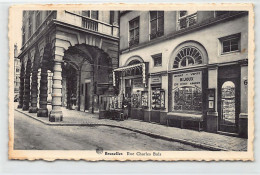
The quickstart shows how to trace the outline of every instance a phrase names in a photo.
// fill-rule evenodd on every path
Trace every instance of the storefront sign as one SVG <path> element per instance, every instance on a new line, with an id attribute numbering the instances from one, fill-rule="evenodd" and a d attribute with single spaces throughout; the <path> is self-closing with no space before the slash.
<path id="1" fill-rule="evenodd" d="M 172 103 L 173 101 L 172 110 L 175 111 L 201 111 L 202 109 L 202 72 L 200 71 L 196 71 L 194 72 L 189 72 L 185 73 L 173 74 L 173 83 L 172 90 L 173 96 Z"/>
<path id="2" fill-rule="evenodd" d="M 143 82 L 141 78 L 137 78 L 139 79 L 133 79 L 133 88 L 143 88 L 144 87 Z"/>
<path id="3" fill-rule="evenodd" d="M 202 82 L 201 83 L 202 79 L 202 73 L 201 71 L 197 71 L 195 72 L 191 72 L 176 74 L 173 75 L 173 89 L 180 87 L 187 86 L 197 87 L 201 88 Z"/>
<path id="4" fill-rule="evenodd" d="M 161 77 L 159 76 L 155 77 L 151 77 L 151 84 L 157 84 L 161 83 Z"/>

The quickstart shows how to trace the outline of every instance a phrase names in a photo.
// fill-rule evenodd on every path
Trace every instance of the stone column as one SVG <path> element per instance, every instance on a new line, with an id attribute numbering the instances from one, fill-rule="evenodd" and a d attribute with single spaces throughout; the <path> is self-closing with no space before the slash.
<path id="1" fill-rule="evenodd" d="M 23 105 L 22 110 L 29 110 L 30 94 L 30 82 L 31 66 L 31 62 L 29 59 L 27 62 L 25 75 L 24 84 L 24 90 Z"/>
<path id="2" fill-rule="evenodd" d="M 52 94 L 52 110 L 50 113 L 49 117 L 49 121 L 54 122 L 62 121 L 63 119 L 63 115 L 61 109 L 62 100 L 61 102 L 62 94 L 62 66 L 61 68 L 62 57 L 60 56 L 55 56 L 54 62 L 53 73 L 53 77 Z"/>
<path id="3" fill-rule="evenodd" d="M 248 136 L 248 64 L 249 63 L 245 62 L 241 64 L 241 79 L 240 84 L 240 106 L 239 123 L 239 136 L 247 138 Z"/>
<path id="4" fill-rule="evenodd" d="M 20 77 L 20 81 L 19 94 L 19 103 L 18 108 L 22 108 L 23 106 L 23 102 L 24 88 L 24 64 L 21 65 Z"/>
<path id="5" fill-rule="evenodd" d="M 31 105 L 29 109 L 29 113 L 36 113 L 38 109 L 37 106 L 38 90 L 38 72 L 37 70 L 33 70 L 32 75 L 31 91 Z"/>
<path id="6" fill-rule="evenodd" d="M 48 89 L 47 85 L 48 83 L 47 76 L 48 78 L 47 68 L 46 63 L 47 65 L 47 60 L 44 58 L 43 57 L 41 71 L 40 89 L 40 93 L 39 98 L 40 96 L 39 106 L 39 110 L 37 112 L 37 116 L 40 117 L 48 117 L 47 100 L 48 95 L 47 93 Z"/>
<path id="7" fill-rule="evenodd" d="M 214 88 L 215 90 L 215 111 L 212 112 L 210 111 L 207 112 L 207 127 L 206 127 L 208 132 L 212 132 L 214 133 L 218 131 L 218 119 L 217 105 L 218 100 L 217 102 L 218 93 L 217 95 L 218 89 L 218 68 L 217 66 L 213 66 L 208 68 L 208 88 Z M 208 104 L 208 101 L 207 102 Z"/>

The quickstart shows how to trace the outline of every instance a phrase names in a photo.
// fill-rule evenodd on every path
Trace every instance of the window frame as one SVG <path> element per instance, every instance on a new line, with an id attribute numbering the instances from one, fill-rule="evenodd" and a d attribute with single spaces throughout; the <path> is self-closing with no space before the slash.
<path id="1" fill-rule="evenodd" d="M 164 35 L 164 18 L 165 14 L 164 16 L 164 11 L 150 11 L 149 14 L 149 23 L 150 21 L 149 27 L 150 25 L 149 39 L 152 40 L 156 38 L 160 37 Z M 156 29 L 155 31 L 157 32 L 153 33 L 152 32 L 152 22 L 155 21 L 156 21 Z M 163 23 L 162 29 L 163 30 L 159 31 L 159 20 L 162 19 Z M 151 16 L 151 12 L 156 12 L 156 18 L 152 19 Z M 162 15 L 160 16 L 159 17 L 159 12 L 162 12 Z"/>
<path id="2" fill-rule="evenodd" d="M 137 17 L 136 17 L 128 22 L 128 36 L 129 34 L 128 41 L 129 47 L 131 47 L 139 44 L 140 32 L 140 16 L 139 16 Z M 132 40 L 131 38 L 131 31 L 134 31 L 134 36 Z M 130 26 L 130 23 L 133 23 L 133 28 L 130 28 L 131 24 Z M 139 21 L 136 23 L 138 24 L 136 28 L 135 25 L 135 21 Z M 137 36 L 135 31 L 138 30 L 138 34 Z"/>
<path id="3" fill-rule="evenodd" d="M 162 67 L 162 53 L 158 53 L 160 54 L 156 54 L 151 56 L 153 59 L 153 67 Z M 156 60 L 156 59 L 160 59 L 160 64 L 158 65 L 155 64 Z"/>
<path id="4" fill-rule="evenodd" d="M 220 38 L 219 37 L 220 47 L 220 54 L 223 55 L 229 54 L 232 53 L 236 53 L 241 52 L 241 33 L 236 33 L 238 34 L 235 34 L 227 36 Z M 224 53 L 224 44 L 223 46 L 224 41 L 228 41 L 230 42 L 229 47 L 229 51 L 225 51 Z M 236 50 L 232 50 L 231 47 L 235 45 L 239 46 L 238 47 L 238 49 Z M 233 40 L 236 39 L 237 43 L 238 44 L 233 44 L 232 46 L 231 41 L 232 40 Z"/>

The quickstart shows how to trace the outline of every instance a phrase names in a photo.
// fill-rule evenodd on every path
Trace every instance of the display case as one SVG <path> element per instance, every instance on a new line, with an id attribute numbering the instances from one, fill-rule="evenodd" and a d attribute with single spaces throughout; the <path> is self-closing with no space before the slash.
<path id="1" fill-rule="evenodd" d="M 160 100 L 161 104 L 160 102 L 160 107 L 161 109 L 165 109 L 165 92 L 162 88 L 160 91 Z"/>
<path id="2" fill-rule="evenodd" d="M 141 103 L 142 107 L 146 109 L 147 107 L 148 109 L 148 91 L 142 91 L 141 94 Z"/>
<path id="3" fill-rule="evenodd" d="M 157 110 L 161 109 L 161 99 L 160 88 L 152 88 L 151 95 L 151 105 L 153 110 Z"/>

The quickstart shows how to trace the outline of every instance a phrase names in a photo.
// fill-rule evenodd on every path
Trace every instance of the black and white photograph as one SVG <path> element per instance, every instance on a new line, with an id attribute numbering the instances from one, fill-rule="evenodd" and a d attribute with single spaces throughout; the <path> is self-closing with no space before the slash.
<path id="1" fill-rule="evenodd" d="M 252 4 L 244 4 L 164 5 L 107 5 L 74 5 L 18 5 L 10 7 L 9 30 L 9 45 L 10 49 L 9 68 L 9 159 L 30 160 L 82 159 L 91 161 L 106 160 L 163 160 L 167 161 L 186 160 L 253 160 L 254 115 L 253 110 L 254 79 L 253 68 L 254 51 L 253 10 Z"/>

